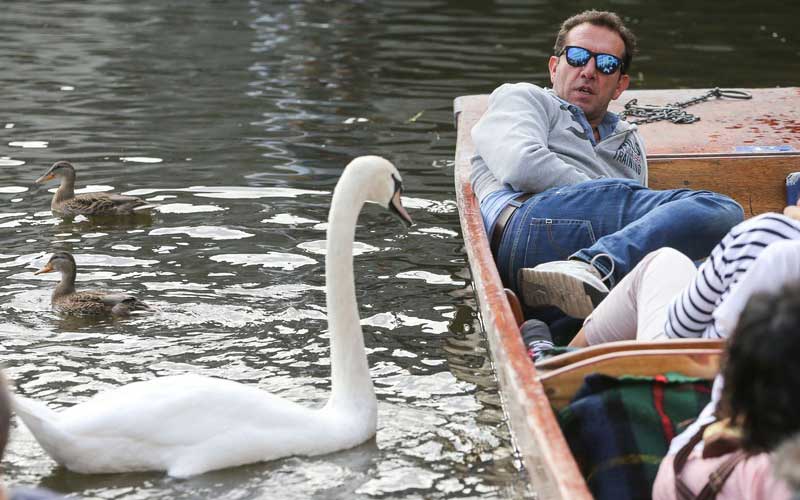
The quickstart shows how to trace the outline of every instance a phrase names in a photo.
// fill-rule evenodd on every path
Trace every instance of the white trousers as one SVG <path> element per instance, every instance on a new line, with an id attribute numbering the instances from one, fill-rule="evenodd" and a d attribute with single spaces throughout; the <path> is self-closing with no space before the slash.
<path id="1" fill-rule="evenodd" d="M 686 256 L 671 248 L 663 248 L 649 254 L 627 275 L 618 284 L 584 322 L 584 335 L 589 345 L 619 340 L 640 340 L 644 341 L 665 340 L 664 326 L 667 319 L 669 305 L 691 282 L 697 273 L 694 263 Z M 777 292 L 784 284 L 800 282 L 800 240 L 781 240 L 772 243 L 762 250 L 743 275 L 734 283 L 730 285 L 730 293 L 717 307 L 713 315 L 720 331 L 733 332 L 740 312 L 753 292 Z"/>

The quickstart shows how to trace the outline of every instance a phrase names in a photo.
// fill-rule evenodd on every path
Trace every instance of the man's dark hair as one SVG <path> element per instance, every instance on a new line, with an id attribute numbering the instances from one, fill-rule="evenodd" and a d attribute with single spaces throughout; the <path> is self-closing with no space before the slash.
<path id="1" fill-rule="evenodd" d="M 554 47 L 554 54 L 559 57 L 565 46 L 567 34 L 576 26 L 586 23 L 606 28 L 617 33 L 623 40 L 625 47 L 625 51 L 623 55 L 621 69 L 621 74 L 625 74 L 628 70 L 634 54 L 636 53 L 637 43 L 635 35 L 624 24 L 621 18 L 615 13 L 607 11 L 588 10 L 570 17 L 563 22 L 557 35 Z"/>
<path id="2" fill-rule="evenodd" d="M 800 285 L 788 285 L 775 294 L 760 293 L 752 295 L 741 314 L 736 328 L 729 341 L 727 357 L 723 371 L 725 382 L 723 401 L 731 413 L 731 418 L 742 426 L 743 435 L 742 442 L 743 448 L 749 452 L 771 451 L 786 438 L 800 430 L 800 399 L 797 395 L 800 390 L 800 313 Z"/>

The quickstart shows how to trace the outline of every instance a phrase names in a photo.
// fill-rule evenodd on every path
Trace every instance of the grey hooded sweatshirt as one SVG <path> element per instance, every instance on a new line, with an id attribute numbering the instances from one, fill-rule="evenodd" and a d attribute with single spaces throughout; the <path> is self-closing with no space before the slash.
<path id="1" fill-rule="evenodd" d="M 576 184 L 597 178 L 619 178 L 634 179 L 647 186 L 647 165 L 643 141 L 636 127 L 622 120 L 604 120 L 604 124 L 612 123 L 614 127 L 595 145 L 591 132 L 584 127 L 585 117 L 579 108 L 560 99 L 551 91 L 529 83 L 503 84 L 491 94 L 487 111 L 471 131 L 477 154 L 471 158 L 472 167 L 471 180 L 473 189 L 480 203 L 486 229 L 490 235 L 498 214 L 508 202 L 523 192 L 540 193 L 550 188 Z"/>

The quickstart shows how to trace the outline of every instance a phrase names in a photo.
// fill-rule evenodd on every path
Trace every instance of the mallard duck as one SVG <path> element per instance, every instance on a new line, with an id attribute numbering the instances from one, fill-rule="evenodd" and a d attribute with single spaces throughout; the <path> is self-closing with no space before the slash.
<path id="1" fill-rule="evenodd" d="M 75 288 L 75 280 L 77 267 L 73 256 L 67 252 L 55 252 L 45 266 L 34 274 L 48 273 L 57 271 L 61 273 L 61 280 L 52 294 L 52 305 L 59 313 L 75 315 L 106 315 L 127 316 L 134 310 L 150 310 L 146 304 L 135 297 L 124 293 L 107 292 L 94 290 L 77 292 Z"/>
<path id="2" fill-rule="evenodd" d="M 61 182 L 51 202 L 51 209 L 54 213 L 58 213 L 66 216 L 85 215 L 103 216 L 108 215 L 131 215 L 139 210 L 150 209 L 153 205 L 142 199 L 137 197 L 102 192 L 86 193 L 75 195 L 74 191 L 75 177 L 75 170 L 73 165 L 66 161 L 58 161 L 44 174 L 35 181 L 38 185 L 60 176 Z"/>
<path id="3" fill-rule="evenodd" d="M 334 191 L 327 230 L 326 275 L 327 312 L 331 347 L 330 358 L 332 381 L 330 398 L 322 408 L 308 408 L 266 392 L 252 385 L 197 375 L 168 376 L 129 384 L 97 395 L 87 401 L 57 413 L 41 403 L 18 396 L 14 396 L 14 408 L 40 444 L 52 458 L 72 471 L 84 473 L 106 473 L 165 469 L 170 476 L 184 477 L 218 469 L 295 455 L 319 455 L 353 447 L 375 436 L 377 420 L 377 403 L 369 370 L 356 300 L 353 267 L 353 243 L 358 215 L 365 201 L 376 202 L 394 211 L 409 225 L 412 221 L 400 202 L 401 178 L 394 166 L 382 157 L 368 156 L 355 159 L 345 169 Z"/>

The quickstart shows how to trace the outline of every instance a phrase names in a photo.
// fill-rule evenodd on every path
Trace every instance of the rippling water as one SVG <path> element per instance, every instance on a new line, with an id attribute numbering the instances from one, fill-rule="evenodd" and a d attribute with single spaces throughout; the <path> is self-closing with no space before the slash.
<path id="1" fill-rule="evenodd" d="M 526 80 L 546 84 L 545 64 L 557 23 L 567 14 L 561 3 L 510 1 L 355 1 L 57 2 L 36 0 L 4 2 L 0 55 L 4 62 L 3 111 L 0 118 L 0 317 L 2 364 L 20 392 L 62 408 L 83 401 L 100 390 L 163 375 L 193 372 L 241 381 L 309 405 L 323 404 L 330 382 L 324 291 L 324 234 L 331 192 L 341 170 L 351 157 L 374 152 L 392 159 L 405 175 L 405 203 L 417 225 L 406 232 L 392 216 L 373 205 L 363 212 L 357 232 L 356 282 L 369 358 L 379 400 L 379 429 L 376 439 L 352 450 L 316 458 L 293 458 L 210 473 L 187 480 L 172 480 L 161 474 L 81 475 L 62 470 L 46 457 L 24 427 L 15 428 L 2 473 L 10 484 L 38 484 L 87 498 L 467 498 L 534 497 L 510 445 L 484 342 L 478 329 L 454 201 L 452 167 L 454 140 L 450 102 L 456 95 L 488 92 L 500 82 Z M 634 85 L 640 88 L 795 85 L 800 64 L 793 24 L 798 7 L 760 2 L 757 11 L 723 2 L 672 2 L 668 9 L 633 0 L 606 4 L 624 13 L 641 37 L 642 55 L 634 63 Z M 33 275 L 53 250 L 73 251 L 80 266 L 78 286 L 130 291 L 156 306 L 155 314 L 120 320 L 92 321 L 59 317 L 48 308 L 55 275 Z M 78 188 L 135 194 L 160 204 L 153 216 L 124 221 L 61 220 L 48 212 L 52 186 L 33 186 L 32 181 L 60 158 L 78 166 Z"/>

